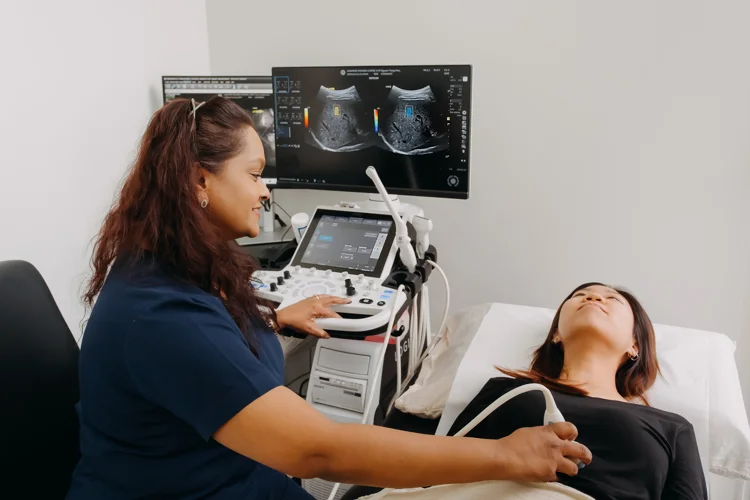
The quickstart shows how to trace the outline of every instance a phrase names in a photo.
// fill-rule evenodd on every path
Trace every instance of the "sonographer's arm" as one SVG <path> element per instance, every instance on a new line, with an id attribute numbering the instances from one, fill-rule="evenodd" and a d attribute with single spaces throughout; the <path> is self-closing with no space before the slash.
<path id="1" fill-rule="evenodd" d="M 287 388 L 277 387 L 249 404 L 215 433 L 214 439 L 228 448 L 277 470 L 301 478 L 317 477 L 346 483 L 399 488 L 470 482 L 493 479 L 507 479 L 525 481 L 548 481 L 556 479 L 556 471 L 575 476 L 579 468 L 568 458 L 577 458 L 588 464 L 592 458 L 589 449 L 572 441 L 578 433 L 572 424 L 556 424 L 546 427 L 521 429 L 507 438 L 499 440 L 429 436 L 374 426 L 336 423 L 329 420 Z"/>

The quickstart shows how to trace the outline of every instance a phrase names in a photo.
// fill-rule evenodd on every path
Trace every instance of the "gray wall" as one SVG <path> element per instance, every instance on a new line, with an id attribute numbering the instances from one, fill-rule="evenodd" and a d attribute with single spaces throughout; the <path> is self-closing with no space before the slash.
<path id="1" fill-rule="evenodd" d="M 572 287 L 589 279 L 629 286 L 641 299 L 656 322 L 724 332 L 738 342 L 737 357 L 746 392 L 750 389 L 750 109 L 750 67 L 748 63 L 750 2 L 643 1 L 611 2 L 388 0 L 366 4 L 347 0 L 271 2 L 208 1 L 210 64 L 213 74 L 269 74 L 273 65 L 346 65 L 470 63 L 474 65 L 474 102 L 471 199 L 467 201 L 414 199 L 436 223 L 433 237 L 452 285 L 454 309 L 488 300 L 554 307 Z M 311 210 L 314 205 L 361 198 L 352 194 L 282 191 L 276 199 L 290 211 Z M 442 297 L 435 285 L 436 303 Z"/>

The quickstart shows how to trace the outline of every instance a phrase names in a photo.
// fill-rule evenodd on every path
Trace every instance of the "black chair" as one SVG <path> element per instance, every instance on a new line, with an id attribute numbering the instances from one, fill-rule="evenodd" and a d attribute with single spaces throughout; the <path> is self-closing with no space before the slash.
<path id="1" fill-rule="evenodd" d="M 22 261 L 0 262 L 0 434 L 0 498 L 29 498 L 50 500 L 63 499 L 69 487 L 72 473 L 79 458 L 79 424 L 75 407 L 79 399 L 78 372 L 79 348 L 64 320 L 43 278 L 33 265 Z"/>

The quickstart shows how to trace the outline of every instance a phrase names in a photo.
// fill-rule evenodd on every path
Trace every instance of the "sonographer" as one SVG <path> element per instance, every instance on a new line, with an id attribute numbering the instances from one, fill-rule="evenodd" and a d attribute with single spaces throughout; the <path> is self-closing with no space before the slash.
<path id="1" fill-rule="evenodd" d="M 262 144 L 248 114 L 232 101 L 218 97 L 202 103 L 181 99 L 171 101 L 154 114 L 142 139 L 137 158 L 99 232 L 92 260 L 93 272 L 83 299 L 92 307 L 82 341 L 80 361 L 80 414 L 82 454 L 68 496 L 69 500 L 155 498 L 204 499 L 306 499 L 313 498 L 289 477 L 319 477 L 334 481 L 388 487 L 411 487 L 496 479 L 554 481 L 557 474 L 577 475 L 576 459 L 590 463 L 590 451 L 574 441 L 577 431 L 571 423 L 522 429 L 501 440 L 425 436 L 374 426 L 337 424 L 325 418 L 283 384 L 283 356 L 275 331 L 284 326 L 318 336 L 327 336 L 314 323 L 315 318 L 338 316 L 327 307 L 347 301 L 329 296 L 313 297 L 276 313 L 265 306 L 248 283 L 258 265 L 233 242 L 238 237 L 258 235 L 261 204 L 270 194 L 260 178 L 265 162 Z"/>

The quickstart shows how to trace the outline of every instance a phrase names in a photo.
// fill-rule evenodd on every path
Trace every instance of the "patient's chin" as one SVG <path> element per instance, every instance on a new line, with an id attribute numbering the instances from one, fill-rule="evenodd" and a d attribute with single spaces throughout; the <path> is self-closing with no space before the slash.
<path id="1" fill-rule="evenodd" d="M 604 321 L 592 318 L 586 321 L 578 321 L 570 326 L 564 339 L 568 344 L 572 341 L 583 341 L 587 344 L 598 341 L 605 345 L 614 349 L 618 349 L 622 341 L 610 322 Z"/>

